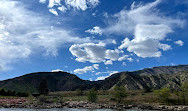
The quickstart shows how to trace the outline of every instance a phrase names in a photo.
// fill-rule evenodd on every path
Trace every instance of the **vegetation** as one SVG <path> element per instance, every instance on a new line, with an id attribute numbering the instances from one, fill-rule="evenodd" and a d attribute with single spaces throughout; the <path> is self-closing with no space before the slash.
<path id="1" fill-rule="evenodd" d="M 97 96 L 97 92 L 94 88 L 90 90 L 89 89 L 88 96 L 88 101 L 91 102 L 96 102 L 98 98 Z"/>
<path id="2" fill-rule="evenodd" d="M 77 89 L 76 92 L 77 97 L 78 96 L 82 96 L 83 95 L 83 91 L 81 89 Z"/>
<path id="3" fill-rule="evenodd" d="M 47 79 L 42 79 L 39 85 L 39 92 L 41 95 L 45 95 L 46 96 L 49 92 L 48 86 Z"/>
<path id="4" fill-rule="evenodd" d="M 118 86 L 117 84 L 114 88 L 114 89 L 113 93 L 112 93 L 116 101 L 119 103 L 127 96 L 126 91 L 126 89 L 122 86 Z"/>
<path id="5" fill-rule="evenodd" d="M 181 90 L 179 93 L 180 93 L 179 96 L 180 94 L 180 98 L 181 100 L 183 105 L 187 105 L 188 103 L 188 81 L 187 81 L 182 85 Z"/>
<path id="6" fill-rule="evenodd" d="M 164 89 L 156 90 L 155 89 L 155 94 L 158 95 L 158 96 L 161 101 L 161 102 L 166 103 L 168 104 L 170 100 L 170 89 L 166 88 L 162 88 Z"/>
<path id="7" fill-rule="evenodd" d="M 29 95 L 29 93 L 17 92 L 9 90 L 1 89 L 0 92 L 0 96 L 11 96 L 24 97 L 28 97 Z"/>
<path id="8" fill-rule="evenodd" d="M 147 93 L 151 93 L 152 92 L 152 88 L 151 88 L 147 86 L 144 88 L 144 92 Z"/>

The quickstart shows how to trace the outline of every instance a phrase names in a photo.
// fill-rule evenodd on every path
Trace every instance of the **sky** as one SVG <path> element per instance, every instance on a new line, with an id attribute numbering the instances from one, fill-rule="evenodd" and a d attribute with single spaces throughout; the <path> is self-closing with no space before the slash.
<path id="1" fill-rule="evenodd" d="M 157 66 L 170 66 L 188 63 L 188 44 L 188 0 L 0 0 L 0 80 L 3 80 L 20 76 L 28 73 L 37 72 L 50 72 L 65 71 L 76 75 L 85 80 L 92 80 L 90 81 L 102 80 L 118 72 L 140 70 L 144 68 L 149 68 Z"/>

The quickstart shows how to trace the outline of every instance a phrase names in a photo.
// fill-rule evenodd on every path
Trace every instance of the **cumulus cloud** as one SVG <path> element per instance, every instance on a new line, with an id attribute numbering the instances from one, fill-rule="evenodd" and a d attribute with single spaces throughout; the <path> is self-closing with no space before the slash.
<path id="1" fill-rule="evenodd" d="M 171 28 L 165 25 L 148 25 L 138 24 L 136 27 L 135 32 L 135 36 L 133 40 L 129 40 L 128 38 L 125 38 L 121 45 L 120 44 L 119 49 L 127 48 L 127 51 L 135 53 L 137 56 L 145 58 L 146 57 L 160 57 L 161 55 L 161 51 L 158 50 L 161 49 L 164 51 L 171 49 L 171 46 L 167 44 L 164 44 L 160 43 L 160 41 L 165 39 L 166 35 L 171 32 L 172 32 Z"/>
<path id="2" fill-rule="evenodd" d="M 57 10 L 61 10 L 59 11 L 64 12 L 68 9 L 71 9 L 72 8 L 76 10 L 80 10 L 84 11 L 89 8 L 93 8 L 97 6 L 99 4 L 99 0 L 39 0 L 39 2 L 43 4 L 47 2 L 46 1 L 50 2 L 48 4 L 48 8 L 50 8 L 50 10 L 49 10 L 52 14 L 57 15 L 58 15 L 58 14 Z"/>
<path id="3" fill-rule="evenodd" d="M 79 74 L 83 74 L 88 72 L 93 71 L 96 69 L 98 70 L 99 68 L 99 64 L 95 64 L 92 66 L 87 66 L 81 69 L 79 68 L 80 69 L 76 69 L 75 68 L 74 73 Z"/>
<path id="4" fill-rule="evenodd" d="M 127 49 L 127 51 L 135 53 L 137 56 L 145 58 L 146 57 L 159 57 L 162 55 L 160 50 L 166 51 L 172 49 L 170 45 L 161 43 L 166 38 L 167 34 L 172 33 L 174 27 L 183 27 L 184 25 L 184 20 L 176 19 L 172 17 L 166 16 L 162 13 L 160 13 L 160 10 L 156 9 L 156 6 L 161 3 L 161 0 L 157 0 L 155 1 L 144 5 L 138 4 L 140 5 L 134 5 L 137 3 L 133 2 L 133 3 L 130 10 L 124 10 L 126 9 L 121 10 L 118 14 L 113 15 L 113 19 L 106 28 L 102 29 L 103 33 L 112 34 L 116 34 L 125 35 L 129 33 L 133 34 L 135 36 L 134 37 L 131 41 L 129 38 L 125 38 L 121 45 L 120 47 L 119 45 L 119 49 Z"/>
<path id="5" fill-rule="evenodd" d="M 97 34 L 102 35 L 102 29 L 101 31 L 100 27 L 96 26 L 94 27 L 92 28 L 94 29 L 89 29 L 84 32 L 87 32 L 91 34 Z"/>
<path id="6" fill-rule="evenodd" d="M 117 49 L 113 50 L 107 49 L 105 48 L 106 44 L 101 42 L 100 42 L 96 44 L 95 43 L 91 43 L 77 44 L 72 45 L 69 49 L 69 50 L 72 54 L 73 55 L 76 57 L 76 61 L 83 62 L 84 62 L 88 61 L 92 63 L 96 63 L 105 62 L 107 60 L 115 61 L 119 59 L 119 54 L 124 52 L 122 51 Z"/>
<path id="7" fill-rule="evenodd" d="M 161 4 L 161 0 L 157 0 L 151 3 L 147 3 L 149 4 L 143 5 L 135 6 L 135 2 L 132 4 L 134 4 L 134 8 L 130 10 L 126 10 L 124 9 L 122 10 L 118 13 L 113 16 L 115 19 L 115 21 L 110 22 L 109 26 L 106 28 L 104 30 L 105 33 L 111 33 L 122 34 L 124 35 L 128 33 L 134 33 L 135 29 L 135 27 L 139 24 L 159 24 L 163 24 L 168 26 L 171 27 L 178 25 L 178 26 L 183 27 L 184 23 L 184 21 L 183 20 L 175 19 L 168 17 L 165 16 L 156 9 L 156 7 L 160 2 Z"/>
<path id="8" fill-rule="evenodd" d="M 90 42 L 90 38 L 81 38 L 73 36 L 70 34 L 71 32 L 62 28 L 56 28 L 58 27 L 51 28 L 51 20 L 45 17 L 45 18 L 42 17 L 37 14 L 26 9 L 24 5 L 21 2 L 17 1 L 1 0 L 0 3 L 0 53 L 1 53 L 0 57 L 1 69 L 7 70 L 7 65 L 20 59 L 27 58 L 32 54 L 38 52 L 45 52 L 46 55 L 52 55 L 57 56 L 59 47 L 66 43 L 77 43 Z"/>
<path id="9" fill-rule="evenodd" d="M 175 41 L 174 43 L 180 46 L 183 46 L 184 44 L 185 43 L 181 40 L 177 40 L 179 41 Z"/>

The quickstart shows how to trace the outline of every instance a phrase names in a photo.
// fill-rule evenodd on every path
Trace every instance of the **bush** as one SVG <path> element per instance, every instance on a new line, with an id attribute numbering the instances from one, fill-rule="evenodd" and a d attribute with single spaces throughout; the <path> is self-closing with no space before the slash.
<path id="1" fill-rule="evenodd" d="M 77 89 L 76 91 L 76 95 L 79 96 L 83 95 L 83 91 L 81 89 Z"/>
<path id="2" fill-rule="evenodd" d="M 94 88 L 90 90 L 89 89 L 88 96 L 88 101 L 92 102 L 96 102 L 98 97 L 97 98 L 97 93 L 95 89 Z"/>
<path id="3" fill-rule="evenodd" d="M 1 89 L 0 92 L 1 97 L 2 96 L 6 96 L 6 92 L 5 89 Z"/>
<path id="4" fill-rule="evenodd" d="M 115 99 L 119 104 L 123 99 L 124 98 L 127 96 L 126 91 L 126 89 L 122 86 L 117 86 L 117 84 L 114 88 L 114 89 L 113 93 L 112 93 L 115 98 Z"/>
<path id="5" fill-rule="evenodd" d="M 187 100 L 188 102 L 187 97 L 188 99 L 188 81 L 186 81 L 182 86 L 181 88 L 180 97 L 183 104 L 184 105 L 188 104 Z"/>
<path id="6" fill-rule="evenodd" d="M 144 89 L 144 93 L 151 93 L 152 92 L 152 88 L 148 87 L 145 87 Z"/>
<path id="7" fill-rule="evenodd" d="M 39 102 L 44 103 L 47 101 L 47 97 L 43 95 L 42 95 L 40 96 L 39 97 Z"/>
<path id="8" fill-rule="evenodd" d="M 165 103 L 169 103 L 170 101 L 170 89 L 166 88 L 162 88 L 164 89 L 156 90 L 155 89 L 155 94 L 160 98 L 161 102 Z"/>

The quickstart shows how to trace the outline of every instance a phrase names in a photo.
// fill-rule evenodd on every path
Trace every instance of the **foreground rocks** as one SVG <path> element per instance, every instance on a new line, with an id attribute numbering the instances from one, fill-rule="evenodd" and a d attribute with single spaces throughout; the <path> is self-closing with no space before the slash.
<path id="1" fill-rule="evenodd" d="M 166 110 L 183 111 L 188 111 L 188 106 L 174 106 L 158 105 L 142 104 L 132 104 L 128 105 L 118 104 L 107 104 L 93 103 L 81 101 L 70 101 L 59 103 L 29 103 L 26 99 L 22 98 L 13 98 L 9 99 L 5 98 L 1 98 L 0 101 L 0 107 L 7 108 L 31 108 L 42 109 L 59 108 L 74 108 L 95 109 L 137 109 L 154 110 L 161 110 L 168 111 Z"/>

